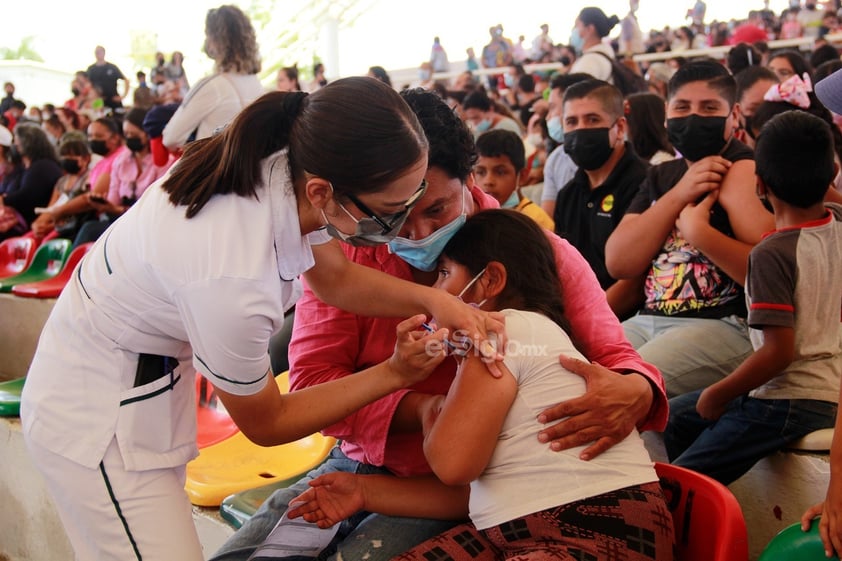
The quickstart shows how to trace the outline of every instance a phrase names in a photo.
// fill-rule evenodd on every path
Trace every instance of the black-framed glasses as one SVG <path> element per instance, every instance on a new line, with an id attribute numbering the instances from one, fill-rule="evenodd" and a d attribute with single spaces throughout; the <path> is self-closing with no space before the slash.
<path id="1" fill-rule="evenodd" d="M 404 217 L 417 203 L 425 193 L 427 188 L 427 183 L 425 178 L 418 189 L 403 203 L 404 209 L 398 212 L 383 216 L 379 216 L 375 213 L 354 195 L 350 193 L 345 193 L 345 196 L 352 201 L 357 208 L 382 228 L 384 234 L 391 232 L 395 227 Z"/>

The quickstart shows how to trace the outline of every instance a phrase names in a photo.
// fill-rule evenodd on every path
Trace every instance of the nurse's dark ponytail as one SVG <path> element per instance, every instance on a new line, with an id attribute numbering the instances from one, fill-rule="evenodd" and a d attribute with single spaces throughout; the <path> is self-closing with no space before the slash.
<path id="1" fill-rule="evenodd" d="M 288 148 L 290 172 L 295 180 L 305 172 L 330 180 L 338 192 L 353 193 L 376 192 L 401 175 L 423 156 L 427 148 L 426 139 L 415 115 L 395 91 L 376 80 L 365 77 L 353 77 L 334 81 L 313 94 L 298 92 L 273 92 L 265 94 L 243 109 L 229 126 L 215 136 L 188 144 L 182 157 L 173 169 L 163 186 L 173 204 L 186 206 L 187 218 L 195 216 L 214 195 L 232 194 L 245 197 L 255 197 L 261 180 L 261 160 L 284 148 Z"/>

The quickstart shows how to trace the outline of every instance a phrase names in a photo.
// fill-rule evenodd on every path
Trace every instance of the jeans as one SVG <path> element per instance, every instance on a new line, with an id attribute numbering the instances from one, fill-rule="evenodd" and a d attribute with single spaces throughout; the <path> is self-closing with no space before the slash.
<path id="1" fill-rule="evenodd" d="M 386 561 L 426 540 L 443 532 L 456 525 L 459 521 L 444 521 L 398 517 L 361 512 L 342 522 L 340 529 L 332 544 L 319 558 L 334 561 L 342 559 L 347 560 Z M 385 468 L 368 465 L 347 458 L 337 445 L 324 463 L 307 474 L 304 478 L 287 488 L 274 492 L 245 524 L 211 557 L 210 561 L 223 561 L 246 560 L 269 534 L 287 508 L 290 501 L 308 488 L 308 482 L 326 473 L 338 471 L 363 474 L 391 474 Z M 310 558 L 288 556 L 287 561 L 303 561 Z"/>
<path id="2" fill-rule="evenodd" d="M 667 397 L 674 397 L 699 389 L 703 389 L 727 376 L 753 352 L 745 320 L 736 316 L 713 319 L 661 316 L 639 314 L 623 322 L 625 335 L 644 360 L 656 366 L 662 373 L 666 385 Z"/>
<path id="3" fill-rule="evenodd" d="M 671 463 L 703 473 L 727 485 L 742 476 L 759 460 L 813 431 L 834 426 L 837 409 L 837 404 L 817 400 L 795 399 L 758 399 L 743 395 L 729 403 L 724 414 L 716 421 L 704 420 L 695 409 L 701 390 L 670 399 L 670 417 L 664 436 L 665 447 Z"/>

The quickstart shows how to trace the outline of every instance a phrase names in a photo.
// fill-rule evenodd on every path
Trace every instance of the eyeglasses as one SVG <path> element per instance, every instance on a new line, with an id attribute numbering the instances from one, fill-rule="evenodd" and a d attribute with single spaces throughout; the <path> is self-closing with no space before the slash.
<path id="1" fill-rule="evenodd" d="M 361 211 L 383 229 L 383 235 L 391 232 L 399 222 L 417 203 L 425 193 L 427 188 L 427 184 L 426 180 L 422 180 L 421 184 L 417 190 L 403 203 L 404 209 L 396 213 L 380 216 L 375 213 L 355 196 L 350 193 L 344 193 L 354 204 Z"/>

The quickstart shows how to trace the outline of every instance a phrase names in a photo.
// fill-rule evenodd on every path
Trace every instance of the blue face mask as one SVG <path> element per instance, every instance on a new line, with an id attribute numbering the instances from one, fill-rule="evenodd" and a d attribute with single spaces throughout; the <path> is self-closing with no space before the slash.
<path id="1" fill-rule="evenodd" d="M 474 125 L 473 129 L 476 134 L 480 134 L 487 131 L 491 126 L 491 119 L 483 119 L 479 124 Z"/>
<path id="2" fill-rule="evenodd" d="M 583 52 L 584 40 L 579 33 L 578 28 L 574 27 L 571 33 L 570 38 L 570 44 L 577 53 Z"/>
<path id="3" fill-rule="evenodd" d="M 564 143 L 564 132 L 560 116 L 555 116 L 547 120 L 547 125 L 548 135 L 554 140 L 559 143 Z"/>
<path id="4" fill-rule="evenodd" d="M 504 75 L 504 82 L 507 88 L 512 89 L 514 88 L 515 84 L 515 77 L 508 73 Z"/>
<path id="5" fill-rule="evenodd" d="M 501 206 L 501 208 L 516 208 L 520 201 L 518 194 L 516 189 L 507 200 Z"/>
<path id="6" fill-rule="evenodd" d="M 435 267 L 441 252 L 456 232 L 465 224 L 467 217 L 465 213 L 463 191 L 462 196 L 462 211 L 458 217 L 446 225 L 440 228 L 428 236 L 419 240 L 411 240 L 406 238 L 396 237 L 387 244 L 392 252 L 413 267 L 422 271 L 432 271 Z"/>

